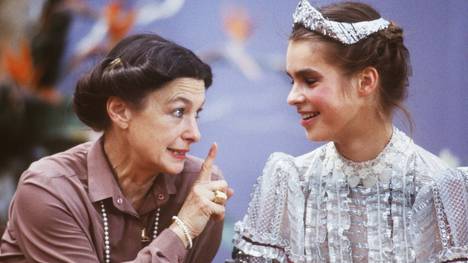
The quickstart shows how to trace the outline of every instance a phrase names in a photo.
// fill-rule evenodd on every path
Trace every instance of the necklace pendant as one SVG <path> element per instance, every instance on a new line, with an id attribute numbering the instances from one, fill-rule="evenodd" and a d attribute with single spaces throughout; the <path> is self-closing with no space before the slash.
<path id="1" fill-rule="evenodd" d="M 150 240 L 150 239 L 146 233 L 146 228 L 143 228 L 141 231 L 141 242 L 144 243 L 149 242 Z"/>

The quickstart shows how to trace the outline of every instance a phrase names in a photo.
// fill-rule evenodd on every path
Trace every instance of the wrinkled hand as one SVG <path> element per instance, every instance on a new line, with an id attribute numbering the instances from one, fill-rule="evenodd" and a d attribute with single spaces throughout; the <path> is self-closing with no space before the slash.
<path id="1" fill-rule="evenodd" d="M 213 163 L 217 153 L 217 145 L 213 144 L 210 149 L 208 155 L 204 161 L 201 168 L 198 179 L 196 180 L 181 209 L 179 212 L 178 217 L 184 222 L 188 229 L 192 238 L 197 237 L 204 229 L 209 219 L 212 217 L 217 220 L 223 220 L 225 213 L 225 203 L 233 194 L 233 190 L 230 188 L 225 180 L 221 180 L 211 181 L 211 178 Z M 214 190 L 218 190 L 223 192 L 227 195 L 227 199 L 217 203 L 214 202 L 215 197 Z M 181 233 L 175 223 L 171 227 L 182 240 L 184 240 L 183 232 L 179 235 Z"/>

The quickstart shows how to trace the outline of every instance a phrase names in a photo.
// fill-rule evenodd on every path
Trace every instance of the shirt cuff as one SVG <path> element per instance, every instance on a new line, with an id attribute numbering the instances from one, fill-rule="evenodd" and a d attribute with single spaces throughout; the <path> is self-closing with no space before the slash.
<path id="1" fill-rule="evenodd" d="M 170 229 L 166 229 L 160 233 L 157 238 L 153 241 L 151 245 L 159 248 L 159 250 L 167 256 L 171 258 L 177 260 L 174 262 L 182 262 L 185 258 L 188 250 L 186 249 L 182 240 Z"/>

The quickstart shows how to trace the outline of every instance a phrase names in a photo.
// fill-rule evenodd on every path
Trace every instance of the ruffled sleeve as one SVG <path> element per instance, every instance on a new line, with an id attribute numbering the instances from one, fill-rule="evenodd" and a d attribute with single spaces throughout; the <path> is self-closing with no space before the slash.
<path id="1" fill-rule="evenodd" d="M 248 210 L 242 221 L 236 223 L 235 228 L 235 232 L 233 241 L 236 253 L 233 257 L 238 262 L 270 262 L 274 259 L 280 262 L 286 262 L 289 254 L 291 253 L 289 243 L 292 235 L 301 235 L 290 223 L 290 216 L 288 212 L 288 196 L 292 192 L 300 191 L 300 189 L 294 189 L 295 186 L 287 183 L 298 177 L 298 171 L 293 157 L 283 153 L 274 153 L 269 157 L 262 174 L 257 180 L 257 184 L 254 189 L 249 205 Z"/>
<path id="2" fill-rule="evenodd" d="M 444 173 L 439 176 L 435 177 L 432 183 L 421 188 L 415 200 L 413 220 L 414 238 L 417 259 L 427 259 L 423 262 L 445 262 L 461 260 L 468 260 L 468 174 L 462 169 L 447 169 Z"/>

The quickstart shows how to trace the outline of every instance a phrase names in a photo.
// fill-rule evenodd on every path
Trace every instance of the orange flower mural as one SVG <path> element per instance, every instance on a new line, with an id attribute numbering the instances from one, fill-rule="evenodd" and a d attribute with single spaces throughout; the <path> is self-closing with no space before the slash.
<path id="1" fill-rule="evenodd" d="M 106 21 L 108 25 L 108 36 L 110 41 L 110 45 L 112 46 L 121 39 L 126 36 L 133 26 L 135 22 L 136 12 L 132 9 L 126 11 L 120 1 L 116 1 L 106 5 L 104 13 L 105 13 Z"/>
<path id="2" fill-rule="evenodd" d="M 27 41 L 23 40 L 18 51 L 13 50 L 11 47 L 7 47 L 4 51 L 3 64 L 6 71 L 10 78 L 20 86 L 25 88 L 34 89 L 35 77 L 35 72 L 31 52 Z"/>
<path id="3" fill-rule="evenodd" d="M 245 42 L 251 35 L 253 31 L 253 25 L 252 20 L 249 15 L 246 9 L 241 7 L 236 7 L 231 9 L 230 9 L 228 13 L 224 15 L 223 21 L 225 31 L 231 39 L 241 42 Z"/>

